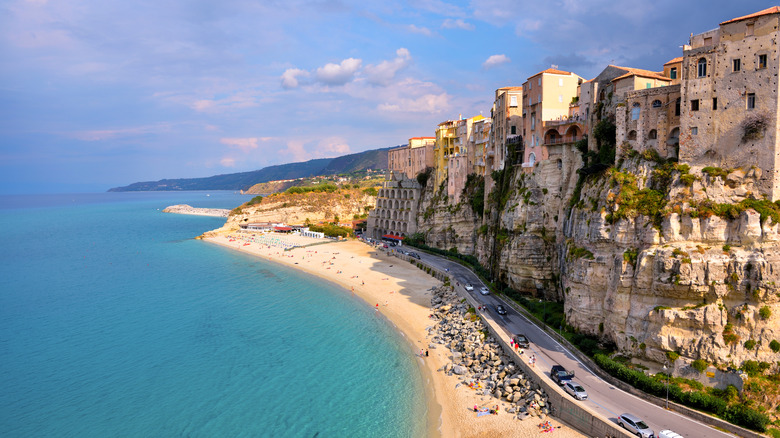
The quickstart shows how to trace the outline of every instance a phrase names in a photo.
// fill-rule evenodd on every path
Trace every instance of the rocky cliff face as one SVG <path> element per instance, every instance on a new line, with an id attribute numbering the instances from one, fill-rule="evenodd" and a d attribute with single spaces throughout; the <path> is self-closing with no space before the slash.
<path id="1" fill-rule="evenodd" d="M 665 161 L 650 153 L 641 156 L 630 153 L 615 167 L 580 181 L 558 177 L 561 171 L 542 161 L 530 174 L 511 167 L 488 196 L 483 219 L 472 214 L 471 209 L 447 205 L 446 199 L 427 191 L 420 208 L 420 215 L 433 211 L 421 226 L 428 244 L 442 248 L 456 247 L 461 252 L 478 256 L 482 264 L 491 268 L 495 278 L 516 290 L 563 301 L 567 324 L 611 341 L 627 353 L 662 363 L 670 350 L 689 360 L 703 359 L 716 364 L 740 364 L 747 359 L 774 363 L 779 355 L 771 346 L 780 347 L 780 316 L 780 272 L 774 272 L 780 265 L 780 205 L 751 198 L 751 190 L 760 174 L 757 170 L 694 169 Z"/>
<path id="2" fill-rule="evenodd" d="M 349 222 L 356 216 L 363 216 L 376 204 L 376 197 L 368 194 L 362 189 L 339 189 L 332 192 L 315 192 L 288 194 L 284 193 L 264 197 L 261 202 L 255 204 L 245 203 L 232 211 L 223 227 L 214 232 L 219 232 L 239 229 L 240 223 L 265 222 L 296 224 L 303 224 L 307 222 L 316 223 L 323 221 L 331 222 L 337 218 L 342 222 Z"/>

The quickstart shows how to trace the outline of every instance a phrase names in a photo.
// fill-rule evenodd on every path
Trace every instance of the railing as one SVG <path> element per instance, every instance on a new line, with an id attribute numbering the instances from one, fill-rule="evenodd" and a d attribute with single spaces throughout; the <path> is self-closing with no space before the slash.
<path id="1" fill-rule="evenodd" d="M 554 120 L 544 121 L 544 126 L 556 126 L 568 124 L 573 123 L 580 123 L 585 121 L 583 116 L 575 116 L 574 117 L 561 119 L 559 120 Z"/>
<path id="2" fill-rule="evenodd" d="M 577 137 L 575 136 L 571 136 L 573 137 L 565 137 L 567 138 L 561 137 L 551 138 L 545 139 L 544 144 L 545 145 L 553 145 L 571 143 L 578 141 Z"/>

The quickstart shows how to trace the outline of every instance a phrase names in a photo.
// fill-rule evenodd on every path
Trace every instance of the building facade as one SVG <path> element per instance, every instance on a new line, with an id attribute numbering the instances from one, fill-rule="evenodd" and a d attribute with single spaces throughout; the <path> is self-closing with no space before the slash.
<path id="1" fill-rule="evenodd" d="M 405 237 L 417 232 L 417 223 L 416 210 L 420 199 L 421 187 L 416 180 L 407 178 L 403 173 L 391 174 L 390 180 L 383 182 L 383 187 L 379 189 L 375 208 L 370 211 L 367 221 L 366 236 L 378 239 L 386 234 L 390 234 Z"/>
<path id="2" fill-rule="evenodd" d="M 392 149 L 388 151 L 388 167 L 391 172 L 396 173 L 402 173 L 409 178 L 415 178 L 417 174 L 424 171 L 426 168 L 435 166 L 434 160 L 433 149 L 435 142 L 435 137 L 414 137 L 409 139 L 409 143 L 407 145 Z"/>
<path id="3" fill-rule="evenodd" d="M 780 22 L 780 7 L 776 6 L 750 15 L 723 22 L 716 29 L 691 37 L 690 45 L 684 47 L 682 65 L 681 101 L 682 108 L 679 140 L 681 161 L 703 166 L 715 166 L 728 169 L 740 167 L 752 172 L 756 180 L 756 191 L 774 201 L 780 198 L 780 151 L 778 147 L 778 75 L 780 68 L 780 59 L 778 45 Z"/>

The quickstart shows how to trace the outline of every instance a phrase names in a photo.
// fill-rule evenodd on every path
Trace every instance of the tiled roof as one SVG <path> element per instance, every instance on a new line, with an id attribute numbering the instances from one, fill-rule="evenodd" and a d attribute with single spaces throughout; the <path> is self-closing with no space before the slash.
<path id="1" fill-rule="evenodd" d="M 720 25 L 736 22 L 742 20 L 771 14 L 780 13 L 780 6 L 775 6 L 749 15 L 736 18 L 720 23 Z"/>
<path id="2" fill-rule="evenodd" d="M 545 73 L 552 74 L 566 75 L 570 75 L 573 73 L 569 72 L 550 68 L 534 75 L 534 76 Z"/>
<path id="3" fill-rule="evenodd" d="M 629 72 L 612 80 L 614 81 L 628 77 L 633 75 L 638 76 L 650 78 L 670 81 L 671 79 L 662 75 L 661 73 L 647 70 L 632 68 L 628 67 L 612 66 Z"/>
<path id="4" fill-rule="evenodd" d="M 681 57 L 677 57 L 672 59 L 671 60 L 664 64 L 664 66 L 675 63 L 682 62 L 683 58 Z"/>

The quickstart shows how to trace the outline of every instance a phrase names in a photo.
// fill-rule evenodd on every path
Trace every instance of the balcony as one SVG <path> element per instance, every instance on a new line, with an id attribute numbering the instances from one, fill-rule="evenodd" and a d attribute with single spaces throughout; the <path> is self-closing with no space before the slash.
<path id="1" fill-rule="evenodd" d="M 573 143 L 580 139 L 575 136 L 568 137 L 564 137 L 546 138 L 543 143 L 545 146 L 550 145 L 555 145 Z"/>

